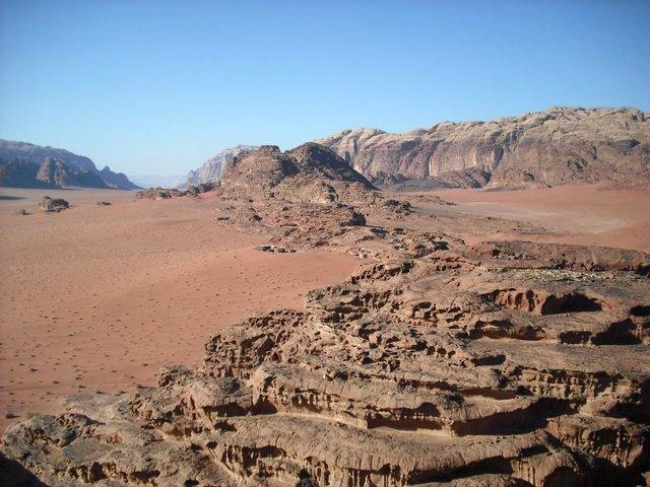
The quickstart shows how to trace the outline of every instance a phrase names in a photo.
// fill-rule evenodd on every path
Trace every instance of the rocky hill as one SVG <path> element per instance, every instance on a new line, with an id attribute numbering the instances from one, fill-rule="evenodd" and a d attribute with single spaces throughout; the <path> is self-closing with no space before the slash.
<path id="1" fill-rule="evenodd" d="M 279 198 L 291 201 L 299 201 L 317 203 L 327 203 L 342 200 L 348 201 L 363 198 L 374 188 L 368 180 L 354 170 L 340 157 L 327 147 L 314 143 L 308 143 L 286 152 L 281 152 L 277 146 L 265 145 L 256 150 L 240 153 L 226 169 L 221 180 L 221 187 L 227 197 L 243 197 L 253 199 Z"/>
<path id="2" fill-rule="evenodd" d="M 650 185 L 650 114 L 632 108 L 614 109 L 603 108 L 591 109 L 561 107 L 487 122 L 441 123 L 425 130 L 417 130 L 401 134 L 392 134 L 374 129 L 347 130 L 317 141 L 333 149 L 357 170 L 376 184 L 395 184 L 407 188 L 464 187 L 491 187 L 537 185 L 554 185 L 577 182 L 592 183 L 609 180 L 624 185 Z"/>
<path id="3" fill-rule="evenodd" d="M 236 147 L 225 149 L 206 161 L 197 169 L 192 171 L 188 174 L 187 181 L 182 185 L 183 187 L 196 186 L 207 183 L 214 183 L 219 181 L 225 169 L 233 160 L 237 155 L 244 151 L 256 150 L 257 146 L 241 145 L 236 146 Z"/>
<path id="4" fill-rule="evenodd" d="M 22 142 L 17 142 L 0 139 L 0 186 L 24 187 L 28 188 L 76 186 L 98 188 L 109 188 L 126 190 L 139 189 L 122 173 L 115 173 L 107 166 L 99 171 L 93 161 L 87 157 L 75 154 L 63 149 L 44 147 Z"/>

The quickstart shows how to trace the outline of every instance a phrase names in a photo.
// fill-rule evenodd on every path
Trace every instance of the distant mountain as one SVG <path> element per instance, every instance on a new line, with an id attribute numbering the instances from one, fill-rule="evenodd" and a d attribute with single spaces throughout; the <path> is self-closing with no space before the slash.
<path id="1" fill-rule="evenodd" d="M 192 171 L 188 174 L 187 181 L 181 186 L 185 187 L 192 186 L 197 186 L 203 183 L 213 183 L 220 180 L 226 167 L 231 164 L 234 158 L 242 152 L 255 150 L 258 147 L 247 145 L 238 145 L 236 147 L 225 149 L 206 161 L 197 169 Z"/>
<path id="2" fill-rule="evenodd" d="M 113 173 L 107 165 L 101 171 L 97 169 L 93 161 L 87 157 L 75 154 L 63 149 L 44 147 L 22 142 L 17 142 L 0 139 L 0 186 L 6 186 L 34 188 L 43 187 L 66 187 L 73 186 L 97 188 L 109 188 L 127 190 L 140 188 L 131 182 L 123 173 Z"/>
<path id="3" fill-rule="evenodd" d="M 317 141 L 331 148 L 373 183 L 407 189 L 423 189 L 441 187 L 492 187 L 536 185 L 554 185 L 575 182 L 590 183 L 608 180 L 631 186 L 650 184 L 650 114 L 631 108 L 603 108 L 589 109 L 560 107 L 487 122 L 440 123 L 428 129 L 393 135 L 376 129 L 361 129 L 347 130 Z"/>
<path id="4" fill-rule="evenodd" d="M 109 187 L 98 174 L 91 171 L 78 170 L 70 165 L 59 160 L 47 157 L 41 164 L 22 159 L 14 159 L 10 160 L 0 159 L 0 186 L 28 188 L 50 188 L 81 187 L 109 189 Z"/>

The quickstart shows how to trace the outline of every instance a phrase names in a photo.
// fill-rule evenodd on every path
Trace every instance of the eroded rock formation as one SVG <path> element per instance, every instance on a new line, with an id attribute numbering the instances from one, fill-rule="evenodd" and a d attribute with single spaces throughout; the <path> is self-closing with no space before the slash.
<path id="1" fill-rule="evenodd" d="M 60 212 L 70 207 L 70 203 L 66 200 L 61 198 L 52 198 L 48 196 L 44 196 L 39 204 L 39 206 L 43 211 L 48 212 Z"/>
<path id="2" fill-rule="evenodd" d="M 295 483 L 299 472 L 305 469 L 319 485 L 524 485 L 547 486 L 620 485 L 639 480 L 650 465 L 650 353 L 650 285 L 647 278 L 628 270 L 576 271 L 537 256 L 537 269 L 522 267 L 521 261 L 492 258 L 479 262 L 467 256 L 475 252 L 459 243 L 434 248 L 420 257 L 405 249 L 391 259 L 364 265 L 344 283 L 308 294 L 306 312 L 281 310 L 253 318 L 218 333 L 207 343 L 204 365 L 196 369 L 175 367 L 161 373 L 158 387 L 120 397 L 94 396 L 71 404 L 70 412 L 58 417 L 36 417 L 10 427 L 3 440 L 4 454 L 19 461 L 49 483 L 113 481 L 115 485 L 240 485 L 259 477 L 282 486 Z"/>
<path id="3" fill-rule="evenodd" d="M 413 189 L 439 187 L 461 187 L 551 185 L 575 182 L 590 183 L 609 180 L 629 186 L 648 185 L 650 181 L 650 115 L 636 109 L 589 109 L 561 107 L 487 122 L 440 123 L 426 130 L 417 130 L 401 134 L 390 134 L 374 129 L 347 130 L 318 141 L 330 147 L 374 183 Z"/>
<path id="4" fill-rule="evenodd" d="M 226 198 L 247 198 L 253 200 L 284 200 L 298 202 L 330 204 L 339 201 L 363 201 L 373 197 L 369 192 L 374 188 L 366 179 L 350 167 L 344 160 L 331 150 L 319 144 L 307 143 L 292 150 L 282 153 L 277 146 L 263 146 L 254 151 L 241 153 L 225 171 L 221 184 L 221 188 Z"/>
<path id="5" fill-rule="evenodd" d="M 189 186 L 186 190 L 181 190 L 174 188 L 168 188 L 156 187 L 138 191 L 135 196 L 135 200 L 143 200 L 152 199 L 154 200 L 167 199 L 188 196 L 198 196 L 201 194 L 212 191 L 215 186 L 211 183 L 202 183 L 197 186 Z"/>

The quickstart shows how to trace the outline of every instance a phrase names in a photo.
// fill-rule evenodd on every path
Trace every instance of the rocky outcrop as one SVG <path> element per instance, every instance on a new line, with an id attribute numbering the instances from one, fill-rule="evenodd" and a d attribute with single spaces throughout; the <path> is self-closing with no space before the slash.
<path id="1" fill-rule="evenodd" d="M 29 188 L 80 187 L 121 189 L 126 190 L 139 189 L 136 185 L 130 182 L 124 174 L 112 172 L 108 166 L 99 171 L 92 160 L 84 156 L 74 154 L 66 150 L 39 146 L 26 143 L 9 141 L 0 139 L 0 186 L 20 187 Z"/>
<path id="2" fill-rule="evenodd" d="M 39 206 L 43 211 L 48 212 L 60 212 L 70 207 L 70 203 L 66 200 L 61 198 L 52 198 L 48 196 L 44 196 L 40 202 Z"/>
<path id="3" fill-rule="evenodd" d="M 235 147 L 226 149 L 221 151 L 213 157 L 204 162 L 198 169 L 190 171 L 188 175 L 187 180 L 182 187 L 197 186 L 204 183 L 215 183 L 220 180 L 224 171 L 228 165 L 230 165 L 236 156 L 245 151 L 252 151 L 258 148 L 255 146 L 243 145 L 239 145 Z"/>
<path id="4" fill-rule="evenodd" d="M 308 143 L 287 152 L 281 152 L 277 146 L 263 146 L 253 152 L 245 152 L 236 157 L 224 173 L 221 182 L 221 188 L 226 198 L 244 198 L 253 200 L 268 199 L 328 204 L 343 201 L 366 200 L 373 197 L 371 192 L 374 188 L 365 178 L 355 171 L 330 149 L 316 143 Z"/>
<path id="5" fill-rule="evenodd" d="M 556 487 L 644 485 L 650 466 L 650 282 L 643 272 L 650 256 L 639 252 L 524 242 L 492 242 L 471 247 L 447 235 L 367 222 L 383 220 L 399 205 L 382 199 L 354 206 L 342 202 L 317 203 L 288 196 L 283 187 L 303 171 L 298 165 L 309 158 L 264 147 L 253 159 L 234 165 L 237 195 L 251 193 L 246 179 L 262 188 L 254 201 L 241 197 L 221 201 L 216 222 L 269 236 L 269 249 L 281 247 L 287 251 L 324 246 L 370 258 L 343 283 L 308 293 L 305 310 L 277 310 L 216 331 L 207 343 L 201 367 L 169 367 L 160 373 L 158 386 L 119 396 L 92 394 L 69 399 L 67 412 L 57 416 L 36 416 L 8 427 L 0 446 L 8 466 L 25 479 L 25 468 L 48 485 L 177 486 L 311 485 L 360 487 L 385 486 L 523 486 Z"/>
<path id="6" fill-rule="evenodd" d="M 209 192 L 214 190 L 214 185 L 211 183 L 204 183 L 197 186 L 190 186 L 185 190 L 181 190 L 174 188 L 165 188 L 157 187 L 139 191 L 136 193 L 135 200 L 144 200 L 151 199 L 155 200 L 175 198 L 187 196 L 191 196 L 196 197 L 204 193 Z"/>
<path id="7" fill-rule="evenodd" d="M 647 277 L 650 273 L 650 260 L 647 254 L 638 251 L 614 248 L 596 247 L 588 247 L 577 245 L 540 243 L 515 240 L 514 241 L 484 242 L 474 246 L 473 250 L 482 256 L 489 256 L 496 259 L 509 261 L 514 266 L 516 261 L 520 261 L 524 267 L 546 266 L 550 263 L 556 267 L 589 272 L 608 270 L 617 270 L 634 271 Z"/>
<path id="8" fill-rule="evenodd" d="M 358 171 L 375 183 L 407 189 L 423 189 L 441 187 L 485 187 L 548 185 L 610 181 L 629 186 L 648 185 L 650 181 L 650 115 L 636 109 L 590 109 L 561 107 L 487 122 L 441 123 L 427 129 L 398 134 L 391 134 L 373 129 L 347 130 L 318 141 L 334 150 Z"/>

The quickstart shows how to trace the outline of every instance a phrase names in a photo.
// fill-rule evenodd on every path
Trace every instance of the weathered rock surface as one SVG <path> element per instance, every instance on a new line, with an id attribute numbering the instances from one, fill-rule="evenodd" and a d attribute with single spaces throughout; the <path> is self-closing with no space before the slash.
<path id="1" fill-rule="evenodd" d="M 525 242 L 489 242 L 471 247 L 445 233 L 417 230 L 417 216 L 407 202 L 385 199 L 326 149 L 311 145 L 284 153 L 266 146 L 235 161 L 223 177 L 215 223 L 265 235 L 270 243 L 259 250 L 329 247 L 368 259 L 343 283 L 308 293 L 305 310 L 275 310 L 221 330 L 207 342 L 201 367 L 169 367 L 160 373 L 158 386 L 119 396 L 93 394 L 70 399 L 65 415 L 33 417 L 9 427 L 1 441 L 5 477 L 23 479 L 23 485 L 38 485 L 33 475 L 48 485 L 246 486 L 512 486 L 573 487 L 645 485 L 650 467 L 650 286 L 647 271 L 650 255 L 630 251 Z M 318 190 L 322 183 L 332 186 L 337 198 L 320 198 L 297 190 L 305 182 Z M 401 224 L 416 222 L 409 229 L 393 225 L 396 214 Z"/>
<path id="2" fill-rule="evenodd" d="M 370 191 L 374 188 L 366 179 L 354 170 L 332 151 L 324 146 L 313 143 L 308 143 L 286 152 L 281 152 L 277 146 L 263 146 L 253 152 L 245 152 L 236 157 L 224 173 L 221 182 L 221 188 L 227 198 L 247 198 L 252 200 L 281 199 L 295 202 L 320 203 L 327 204 L 339 201 L 349 201 L 365 200 L 373 197 Z"/>
<path id="3" fill-rule="evenodd" d="M 589 109 L 561 107 L 487 122 L 441 123 L 425 130 L 417 130 L 401 134 L 390 134 L 374 129 L 347 130 L 317 141 L 330 147 L 373 183 L 411 189 L 422 189 L 440 187 L 463 187 L 545 185 L 554 185 L 575 182 L 590 183 L 609 180 L 628 186 L 648 185 L 650 181 L 650 115 L 636 109 Z"/>

